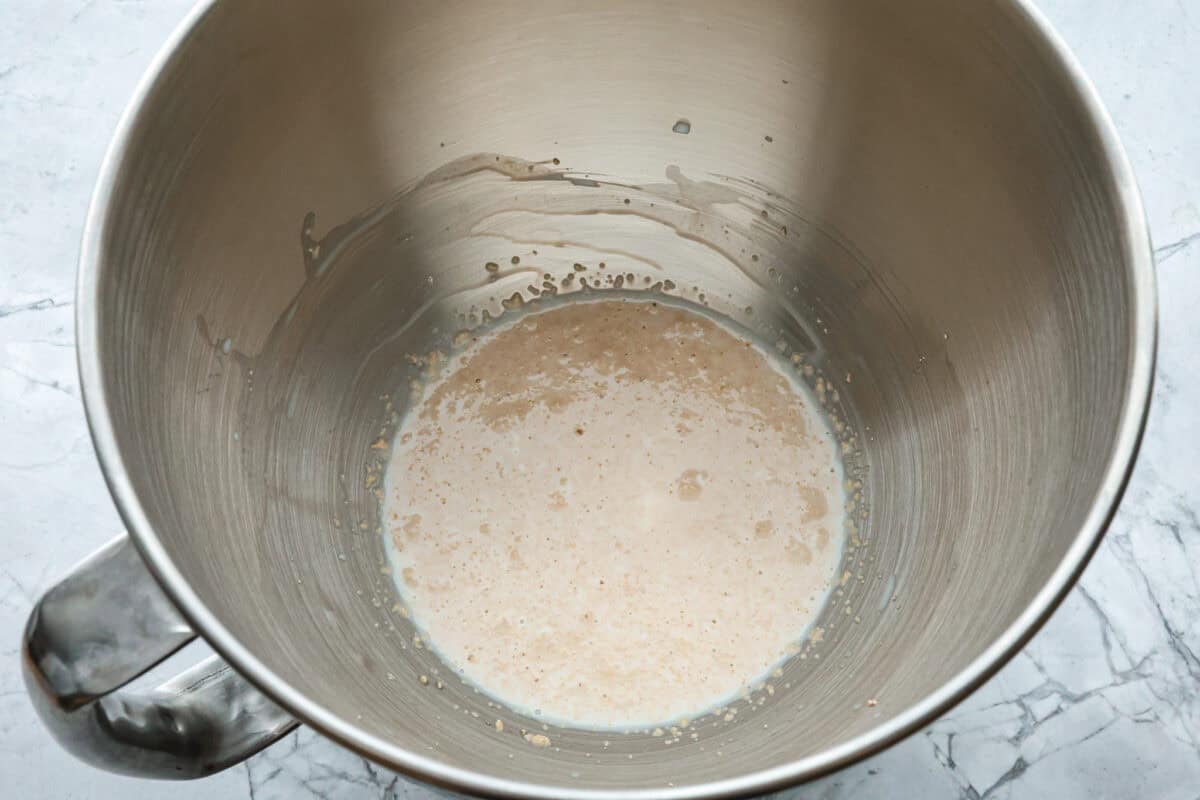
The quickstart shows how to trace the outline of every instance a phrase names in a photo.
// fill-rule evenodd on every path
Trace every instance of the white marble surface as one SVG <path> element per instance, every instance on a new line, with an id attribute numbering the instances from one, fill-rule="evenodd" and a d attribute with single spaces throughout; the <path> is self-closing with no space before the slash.
<path id="1" fill-rule="evenodd" d="M 946 717 L 878 757 L 789 794 L 787 798 L 1135 798 L 1194 800 L 1200 796 L 1200 507 L 1192 482 L 1200 473 L 1200 134 L 1200 0 L 1044 0 L 1044 9 L 1080 57 L 1114 116 L 1140 180 L 1158 249 L 1161 319 L 1157 387 L 1145 447 L 1120 514 L 1080 585 L 1041 633 L 1002 673 Z M 23 798 L 429 798 L 430 793 L 302 729 L 249 762 L 205 781 L 166 785 L 112 776 L 84 766 L 57 748 L 38 724 L 20 682 L 17 657 L 19 635 L 32 601 L 69 566 L 120 530 L 85 430 L 73 355 L 73 286 L 78 239 L 90 191 L 111 131 L 144 66 L 190 4 L 185 0 L 0 0 L 0 443 L 0 795 Z"/>

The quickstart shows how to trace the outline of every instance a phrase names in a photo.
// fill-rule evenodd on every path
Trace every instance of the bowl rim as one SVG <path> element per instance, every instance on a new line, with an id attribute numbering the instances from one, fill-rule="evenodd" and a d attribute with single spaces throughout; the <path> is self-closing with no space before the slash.
<path id="1" fill-rule="evenodd" d="M 1156 283 L 1150 233 L 1132 169 L 1100 97 L 1068 47 L 1031 0 L 998 0 L 1016 14 L 1029 36 L 1044 46 L 1083 106 L 1108 168 L 1107 180 L 1118 207 L 1132 299 L 1133 345 L 1126 375 L 1126 396 L 1113 446 L 1091 509 L 1057 568 L 1025 609 L 990 646 L 938 689 L 885 722 L 831 748 L 774 767 L 715 781 L 680 786 L 623 790 L 604 790 L 510 780 L 460 767 L 406 749 L 368 733 L 309 698 L 267 667 L 222 624 L 191 588 L 157 536 L 137 496 L 123 462 L 109 411 L 98 344 L 98 307 L 104 238 L 119 181 L 132 155 L 132 138 L 165 70 L 220 0 L 200 0 L 171 34 L 144 73 L 122 115 L 102 163 L 85 222 L 78 267 L 76 325 L 78 367 L 86 417 L 104 478 L 130 535 L 151 573 L 197 632 L 256 687 L 300 721 L 358 754 L 422 781 L 480 796 L 553 800 L 677 800 L 736 797 L 760 794 L 812 780 L 879 752 L 934 721 L 995 675 L 1039 630 L 1075 584 L 1113 519 L 1132 472 L 1148 415 L 1157 345 Z"/>

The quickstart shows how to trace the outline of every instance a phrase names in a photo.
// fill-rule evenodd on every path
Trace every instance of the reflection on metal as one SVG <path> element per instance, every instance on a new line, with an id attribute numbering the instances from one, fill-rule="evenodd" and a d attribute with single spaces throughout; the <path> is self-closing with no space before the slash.
<path id="1" fill-rule="evenodd" d="M 39 600 L 28 622 L 22 656 L 25 679 L 37 711 L 60 743 L 83 760 L 112 771 L 137 776 L 173 779 L 202 777 L 238 763 L 294 728 L 297 723 L 215 655 L 152 690 L 120 689 L 196 636 L 150 576 L 130 540 L 123 535 L 87 560 Z"/>

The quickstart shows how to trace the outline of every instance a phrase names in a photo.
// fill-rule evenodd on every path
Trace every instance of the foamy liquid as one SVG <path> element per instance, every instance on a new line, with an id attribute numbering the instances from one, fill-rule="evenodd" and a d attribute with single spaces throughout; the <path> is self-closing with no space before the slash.
<path id="1" fill-rule="evenodd" d="M 385 531 L 397 588 L 426 644 L 472 684 L 519 711 L 573 726 L 631 728 L 695 717 L 737 695 L 794 652 L 829 593 L 842 553 L 845 506 L 836 442 L 813 400 L 774 355 L 704 315 L 662 303 L 605 300 L 565 303 L 482 333 L 444 365 L 400 425 L 386 478 Z"/>

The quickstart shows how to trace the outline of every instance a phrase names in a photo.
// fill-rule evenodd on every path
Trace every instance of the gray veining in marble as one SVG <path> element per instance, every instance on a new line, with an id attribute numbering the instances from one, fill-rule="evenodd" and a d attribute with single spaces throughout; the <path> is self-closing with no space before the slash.
<path id="1" fill-rule="evenodd" d="M 1156 242 L 1161 295 L 1161 339 L 1155 400 L 1142 457 L 1117 520 L 1078 588 L 1026 650 L 974 696 L 926 730 L 867 762 L 785 795 L 790 800 L 903 797 L 1197 800 L 1200 795 L 1200 509 L 1192 483 L 1200 474 L 1200 73 L 1200 3 L 1196 0 L 1044 0 L 1043 8 L 1079 56 L 1111 110 L 1139 177 Z M 0 419 L 0 772 L 3 796 L 26 798 L 354 798 L 432 798 L 429 792 L 302 729 L 245 764 L 205 781 L 165 786 L 93 771 L 59 750 L 40 727 L 24 694 L 17 663 L 18 636 L 33 599 L 72 564 L 120 530 L 87 437 L 75 371 L 72 317 L 75 258 L 88 197 L 111 130 L 142 69 L 190 4 L 185 0 L 0 0 Z"/>

